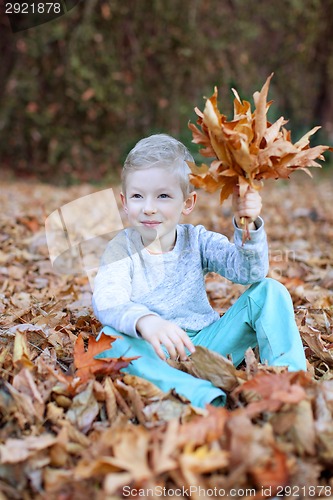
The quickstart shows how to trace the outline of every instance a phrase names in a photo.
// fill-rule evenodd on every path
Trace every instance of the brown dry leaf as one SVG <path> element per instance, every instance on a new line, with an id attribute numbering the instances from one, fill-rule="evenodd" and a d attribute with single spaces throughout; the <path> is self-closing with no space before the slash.
<path id="1" fill-rule="evenodd" d="M 269 423 L 264 423 L 260 426 L 254 425 L 244 411 L 238 410 L 230 415 L 226 428 L 229 443 L 228 447 L 230 454 L 230 465 L 232 484 L 239 484 L 238 480 L 247 484 L 249 474 L 255 480 L 258 490 L 264 484 L 263 480 L 269 482 L 272 476 L 271 470 L 274 465 L 275 451 L 278 447 L 274 437 L 273 429 Z M 280 484 L 284 484 L 285 474 L 285 470 L 283 467 L 279 474 L 275 479 L 282 480 Z M 263 473 L 262 482 L 260 482 L 260 473 L 256 474 L 258 469 Z"/>
<path id="2" fill-rule="evenodd" d="M 179 430 L 178 441 L 178 446 L 184 446 L 185 444 L 192 443 L 196 445 L 208 444 L 218 439 L 223 435 L 229 415 L 228 411 L 222 407 L 218 407 L 208 406 L 208 414 L 203 418 L 200 416 L 193 417 L 189 422 L 184 423 Z"/>
<path id="3" fill-rule="evenodd" d="M 201 483 L 203 474 L 215 472 L 219 470 L 224 469 L 229 465 L 229 453 L 225 450 L 218 449 L 213 447 L 210 447 L 206 444 L 193 449 L 192 445 L 188 444 L 185 448 L 179 458 L 180 468 L 185 480 L 185 484 L 187 488 L 194 487 L 198 487 Z"/>
<path id="4" fill-rule="evenodd" d="M 46 492 L 48 492 L 48 496 L 54 492 L 56 492 L 63 487 L 73 479 L 73 475 L 71 470 L 68 470 L 60 468 L 55 469 L 50 467 L 45 467 L 43 475 L 43 479 L 45 487 Z M 59 497 L 61 498 L 59 494 Z"/>
<path id="5" fill-rule="evenodd" d="M 5 443 L 0 445 L 0 459 L 1 463 L 14 464 L 19 462 L 23 462 L 39 451 L 46 449 L 50 447 L 55 444 L 57 439 L 53 435 L 49 434 L 43 434 L 39 436 L 29 436 L 23 439 L 15 439 L 9 438 Z"/>
<path id="6" fill-rule="evenodd" d="M 193 370 L 192 374 L 203 379 L 210 380 L 213 385 L 229 392 L 231 391 L 246 379 L 246 376 L 244 372 L 236 369 L 232 362 L 223 356 L 202 346 L 197 346 L 195 352 L 191 354 L 190 359 L 193 363 Z"/>
<path id="7" fill-rule="evenodd" d="M 11 348 L 8 346 L 2 349 L 0 353 L 0 368 L 3 366 L 8 359 L 11 359 Z"/>
<path id="8" fill-rule="evenodd" d="M 38 389 L 32 374 L 31 375 L 31 371 L 24 367 L 19 373 L 15 375 L 12 385 L 16 390 L 23 394 L 27 395 L 30 399 L 35 409 L 35 413 L 39 419 L 43 418 L 45 406 L 43 399 Z"/>
<path id="9" fill-rule="evenodd" d="M 264 411 L 277 411 L 286 403 L 295 405 L 307 397 L 305 389 L 298 383 L 297 374 L 289 372 L 279 373 L 267 373 L 259 372 L 256 376 L 246 382 L 234 391 L 234 395 L 242 393 L 248 401 L 252 401 L 245 409 L 247 414 L 253 416 Z M 310 379 L 304 378 L 306 380 L 300 382 L 310 382 Z"/>
<path id="10" fill-rule="evenodd" d="M 118 413 L 118 409 L 117 402 L 114 389 L 113 386 L 112 380 L 108 377 L 107 376 L 104 383 L 105 397 L 106 408 L 108 419 L 111 425 L 114 421 L 115 421 Z"/>
<path id="11" fill-rule="evenodd" d="M 51 448 L 50 453 L 50 465 L 53 467 L 57 467 L 59 468 L 64 467 L 68 464 L 69 460 L 69 455 L 68 450 L 71 444 L 69 441 L 68 430 L 66 427 L 62 427 L 57 437 L 57 443 Z"/>
<path id="12" fill-rule="evenodd" d="M 160 426 L 163 422 L 167 422 L 176 418 L 180 418 L 186 415 L 186 409 L 189 407 L 184 405 L 182 402 L 172 399 L 164 394 L 165 399 L 161 400 L 155 401 L 149 404 L 146 404 L 142 411 L 145 416 L 146 420 L 146 427 L 148 424 L 154 425 L 155 423 Z"/>
<path id="13" fill-rule="evenodd" d="M 149 399 L 156 398 L 160 398 L 164 397 L 165 393 L 152 383 L 138 376 L 128 374 L 124 374 L 123 380 L 126 384 L 131 386 L 138 391 L 141 397 Z"/>
<path id="14" fill-rule="evenodd" d="M 77 479 L 82 478 L 90 478 L 98 476 L 102 474 L 106 475 L 105 480 L 108 494 L 112 494 L 120 487 L 130 484 L 134 481 L 145 481 L 153 477 L 153 472 L 149 464 L 148 459 L 150 436 L 148 431 L 141 426 L 136 426 L 123 422 L 119 422 L 114 429 L 110 429 L 102 440 L 101 444 L 97 444 L 95 453 L 99 454 L 98 458 L 92 460 L 89 455 L 79 463 L 75 470 L 75 476 Z M 109 450 L 105 449 L 107 445 Z M 108 472 L 112 472 L 111 476 Z"/>
<path id="15" fill-rule="evenodd" d="M 298 403 L 295 408 L 295 420 L 291 429 L 291 436 L 299 456 L 303 456 L 306 454 L 314 456 L 316 452 L 315 443 L 316 439 L 313 413 L 311 401 L 307 400 L 303 400 Z"/>
<path id="16" fill-rule="evenodd" d="M 297 460 L 295 464 L 290 472 L 290 480 L 289 485 L 299 487 L 301 484 L 305 491 L 311 491 L 310 487 L 324 485 L 321 477 L 322 467 L 317 463 L 313 460 L 307 462 L 303 460 Z"/>
<path id="17" fill-rule="evenodd" d="M 29 350 L 25 331 L 22 332 L 18 329 L 16 330 L 15 339 L 13 357 L 13 362 L 15 366 L 26 366 L 27 368 L 31 368 L 34 366 L 30 358 L 30 354 Z"/>
<path id="18" fill-rule="evenodd" d="M 129 405 L 124 398 L 121 393 L 118 389 L 118 380 L 115 380 L 113 387 L 114 394 L 119 408 L 129 419 L 132 419 L 134 416 L 132 411 L 129 406 Z"/>
<path id="19" fill-rule="evenodd" d="M 183 473 L 188 469 L 199 474 L 203 474 L 215 471 L 218 469 L 222 469 L 229 465 L 229 454 L 227 451 L 218 449 L 213 447 L 210 448 L 205 444 L 193 450 L 190 446 L 185 448 L 180 460 Z"/>
<path id="20" fill-rule="evenodd" d="M 95 419 L 99 412 L 99 407 L 98 403 L 94 394 L 94 382 L 90 381 L 86 389 L 81 392 L 73 398 L 72 404 L 67 413 L 67 417 L 70 422 L 78 427 L 78 429 L 86 434 L 91 427 Z"/>
<path id="21" fill-rule="evenodd" d="M 81 459 L 75 468 L 74 472 L 74 476 L 76 480 L 91 479 L 103 475 L 110 474 L 108 473 L 116 474 L 124 469 L 122 466 L 116 464 L 113 456 L 105 456 L 102 451 L 102 456 L 95 457 L 95 454 L 101 451 L 97 447 L 92 456 L 91 452 L 91 446 L 88 454 L 87 452 L 85 458 Z M 132 477 L 131 473 L 129 473 L 129 482 L 131 481 Z M 108 435 L 109 434 L 105 434 L 104 438 L 107 439 Z M 126 474 L 122 472 L 121 475 Z"/>
<path id="22" fill-rule="evenodd" d="M 272 495 L 280 494 L 281 488 L 290 484 L 290 475 L 287 455 L 277 448 L 275 448 L 272 455 L 267 459 L 263 465 L 258 465 L 250 467 L 250 473 L 258 489 L 266 488 L 270 488 L 271 494 Z"/>
<path id="23" fill-rule="evenodd" d="M 76 444 L 82 450 L 89 447 L 91 443 L 90 439 L 78 429 L 75 425 L 71 423 L 69 419 L 65 419 L 59 422 L 61 429 L 65 429 L 66 432 L 65 435 L 68 436 L 67 440 L 69 446 L 72 443 Z"/>
<path id="24" fill-rule="evenodd" d="M 244 372 L 236 369 L 232 362 L 223 356 L 202 346 L 196 346 L 196 349 L 194 353 L 190 355 L 189 359 L 185 361 L 176 361 L 168 359 L 167 362 L 172 366 L 196 377 L 199 378 L 211 381 L 213 385 L 229 392 L 231 391 L 246 379 L 246 376 Z"/>
<path id="25" fill-rule="evenodd" d="M 29 294 L 25 292 L 17 292 L 12 295 L 10 299 L 11 303 L 15 306 L 24 310 L 29 308 L 31 303 L 31 298 Z"/>
<path id="26" fill-rule="evenodd" d="M 103 487 L 105 494 L 107 494 L 109 498 L 119 498 L 111 496 L 116 493 L 116 491 L 122 487 L 127 486 L 133 481 L 133 477 L 131 473 L 124 472 L 122 473 L 110 473 L 106 475 L 104 480 Z"/>
<path id="27" fill-rule="evenodd" d="M 47 405 L 47 410 L 46 415 L 48 420 L 53 423 L 57 423 L 64 418 L 64 409 L 53 402 L 49 402 Z"/>
<path id="28" fill-rule="evenodd" d="M 14 388 L 11 384 L 5 382 L 5 387 L 15 402 L 16 406 L 16 411 L 14 415 L 20 427 L 23 429 L 25 428 L 27 424 L 31 424 L 36 421 L 40 421 L 43 416 L 41 416 L 40 409 L 37 404 L 37 409 L 34 405 L 30 395 L 22 393 L 18 390 Z"/>
<path id="29" fill-rule="evenodd" d="M 127 397 L 126 399 L 130 401 L 133 412 L 139 423 L 145 425 L 146 421 L 145 415 L 143 411 L 144 405 L 140 395 L 138 391 L 133 387 L 125 384 L 119 380 L 117 380 L 117 388 L 121 388 L 125 393 Z"/>
<path id="30" fill-rule="evenodd" d="M 317 392 L 315 400 L 315 413 L 316 419 L 314 423 L 316 434 L 316 439 L 317 445 L 316 447 L 318 455 L 327 463 L 332 463 L 333 459 L 333 385 L 333 381 L 324 381 L 321 385 L 317 387 Z"/>
<path id="31" fill-rule="evenodd" d="M 161 474 L 177 468 L 177 462 L 175 458 L 179 453 L 177 448 L 178 442 L 178 435 L 180 424 L 177 418 L 174 418 L 169 421 L 165 431 L 162 435 L 161 432 L 158 437 L 162 438 L 161 440 L 155 439 L 155 435 L 153 436 L 152 449 L 152 454 L 151 458 L 152 462 L 152 467 L 156 475 L 157 474 Z"/>
<path id="32" fill-rule="evenodd" d="M 326 345 L 321 336 L 320 331 L 312 327 L 308 326 L 304 326 L 300 328 L 300 333 L 302 338 L 305 342 L 316 355 L 317 356 L 331 367 L 333 367 L 333 349 L 327 349 Z"/>

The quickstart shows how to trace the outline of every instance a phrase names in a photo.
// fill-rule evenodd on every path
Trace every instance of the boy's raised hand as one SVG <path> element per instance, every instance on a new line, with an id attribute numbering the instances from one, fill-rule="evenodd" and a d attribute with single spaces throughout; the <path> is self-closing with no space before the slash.
<path id="1" fill-rule="evenodd" d="M 249 186 L 244 196 L 240 198 L 239 191 L 239 186 L 234 189 L 232 200 L 232 206 L 235 218 L 236 223 L 238 227 L 242 227 L 241 219 L 244 217 L 248 218 L 249 225 L 249 229 L 255 229 L 253 222 L 259 216 L 261 211 L 262 205 L 261 197 L 258 191 L 253 188 Z"/>
<path id="2" fill-rule="evenodd" d="M 140 318 L 137 323 L 137 329 L 141 336 L 151 344 L 157 354 L 162 360 L 166 360 L 166 357 L 161 347 L 163 344 L 169 353 L 171 359 L 175 360 L 179 355 L 182 360 L 187 360 L 187 355 L 185 349 L 186 347 L 192 354 L 195 350 L 195 347 L 186 333 L 186 332 L 179 327 L 177 325 L 158 316 L 152 315 L 147 315 Z"/>

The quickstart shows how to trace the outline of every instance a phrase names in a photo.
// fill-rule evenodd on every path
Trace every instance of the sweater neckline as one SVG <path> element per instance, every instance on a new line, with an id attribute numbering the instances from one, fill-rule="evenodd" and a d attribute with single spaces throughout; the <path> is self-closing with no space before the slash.
<path id="1" fill-rule="evenodd" d="M 139 239 L 143 250 L 146 254 L 153 257 L 153 258 L 172 255 L 178 253 L 178 251 L 180 243 L 180 233 L 181 235 L 180 225 L 176 225 L 176 241 L 174 247 L 170 250 L 166 252 L 154 253 L 151 252 L 146 248 L 142 242 L 141 236 L 139 234 Z"/>

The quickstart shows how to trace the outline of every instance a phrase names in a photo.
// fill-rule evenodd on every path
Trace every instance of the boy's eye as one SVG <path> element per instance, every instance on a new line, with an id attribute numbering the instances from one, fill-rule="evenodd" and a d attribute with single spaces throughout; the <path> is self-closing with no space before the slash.
<path id="1" fill-rule="evenodd" d="M 140 194 L 136 193 L 132 195 L 131 198 L 141 198 L 142 196 Z"/>
<path id="2" fill-rule="evenodd" d="M 169 194 L 163 193 L 158 197 L 163 198 L 170 198 L 170 196 L 168 195 Z"/>

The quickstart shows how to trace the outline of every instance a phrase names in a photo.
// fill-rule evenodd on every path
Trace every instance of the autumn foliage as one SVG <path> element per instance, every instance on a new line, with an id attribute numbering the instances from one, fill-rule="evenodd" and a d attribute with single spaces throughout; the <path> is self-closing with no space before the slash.
<path id="1" fill-rule="evenodd" d="M 324 160 L 323 152 L 332 148 L 320 145 L 310 148 L 309 143 L 310 137 L 321 127 L 315 127 L 293 144 L 291 140 L 291 133 L 284 126 L 287 122 L 282 116 L 272 124 L 267 119 L 267 113 L 272 101 L 267 102 L 269 86 L 273 75 L 272 73 L 263 86 L 260 92 L 255 92 L 253 96 L 256 109 L 252 112 L 250 102 L 241 100 L 236 90 L 232 89 L 235 96 L 234 103 L 234 115 L 232 120 L 228 121 L 226 116 L 220 113 L 217 104 L 218 91 L 216 87 L 213 96 L 207 99 L 203 113 L 196 107 L 197 121 L 201 131 L 193 123 L 188 124 L 193 134 L 193 143 L 205 146 L 199 150 L 202 156 L 213 159 L 209 167 L 204 164 L 199 168 L 192 164 L 191 182 L 194 186 L 203 188 L 209 192 L 214 192 L 220 188 L 220 200 L 221 204 L 232 193 L 235 186 L 239 186 L 240 197 L 244 195 L 249 186 L 258 189 L 262 188 L 264 179 L 287 179 L 293 171 L 301 169 L 310 174 L 308 167 L 320 167 L 316 159 Z"/>
<path id="2" fill-rule="evenodd" d="M 87 276 L 58 275 L 52 268 L 46 247 L 44 223 L 46 214 L 65 203 L 95 189 L 91 185 L 62 190 L 47 185 L 5 184 L 0 192 L 3 211 L 1 215 L 0 284 L 0 366 L 2 378 L 0 386 L 0 499 L 44 500 L 119 499 L 124 497 L 122 488 L 167 490 L 192 487 L 192 498 L 199 500 L 199 487 L 208 490 L 253 489 L 255 499 L 281 497 L 284 488 L 306 498 L 330 497 L 333 486 L 333 330 L 332 257 L 330 243 L 333 232 L 333 220 L 331 208 L 332 183 L 324 179 L 317 185 L 304 176 L 292 187 L 295 196 L 291 197 L 291 184 L 276 186 L 269 182 L 263 192 L 266 225 L 270 243 L 270 276 L 283 282 L 292 295 L 297 323 L 303 340 L 308 363 L 308 373 L 289 373 L 283 368 L 269 368 L 259 363 L 255 352 L 248 350 L 244 364 L 237 368 L 228 360 L 199 347 L 189 361 L 179 363 L 178 368 L 208 379 L 226 391 L 228 400 L 226 408 L 196 409 L 174 392 L 166 393 L 142 378 L 122 373 L 122 367 L 135 361 L 129 352 L 120 359 L 95 359 L 96 354 L 112 347 L 113 337 L 103 336 L 96 342 L 100 326 L 91 311 L 91 291 Z M 198 210 L 190 215 L 193 224 L 203 223 L 209 228 L 231 235 L 228 201 L 220 208 L 216 199 L 203 192 L 198 201 Z M 205 282 L 210 302 L 222 315 L 243 291 L 243 287 L 209 274 Z"/>

